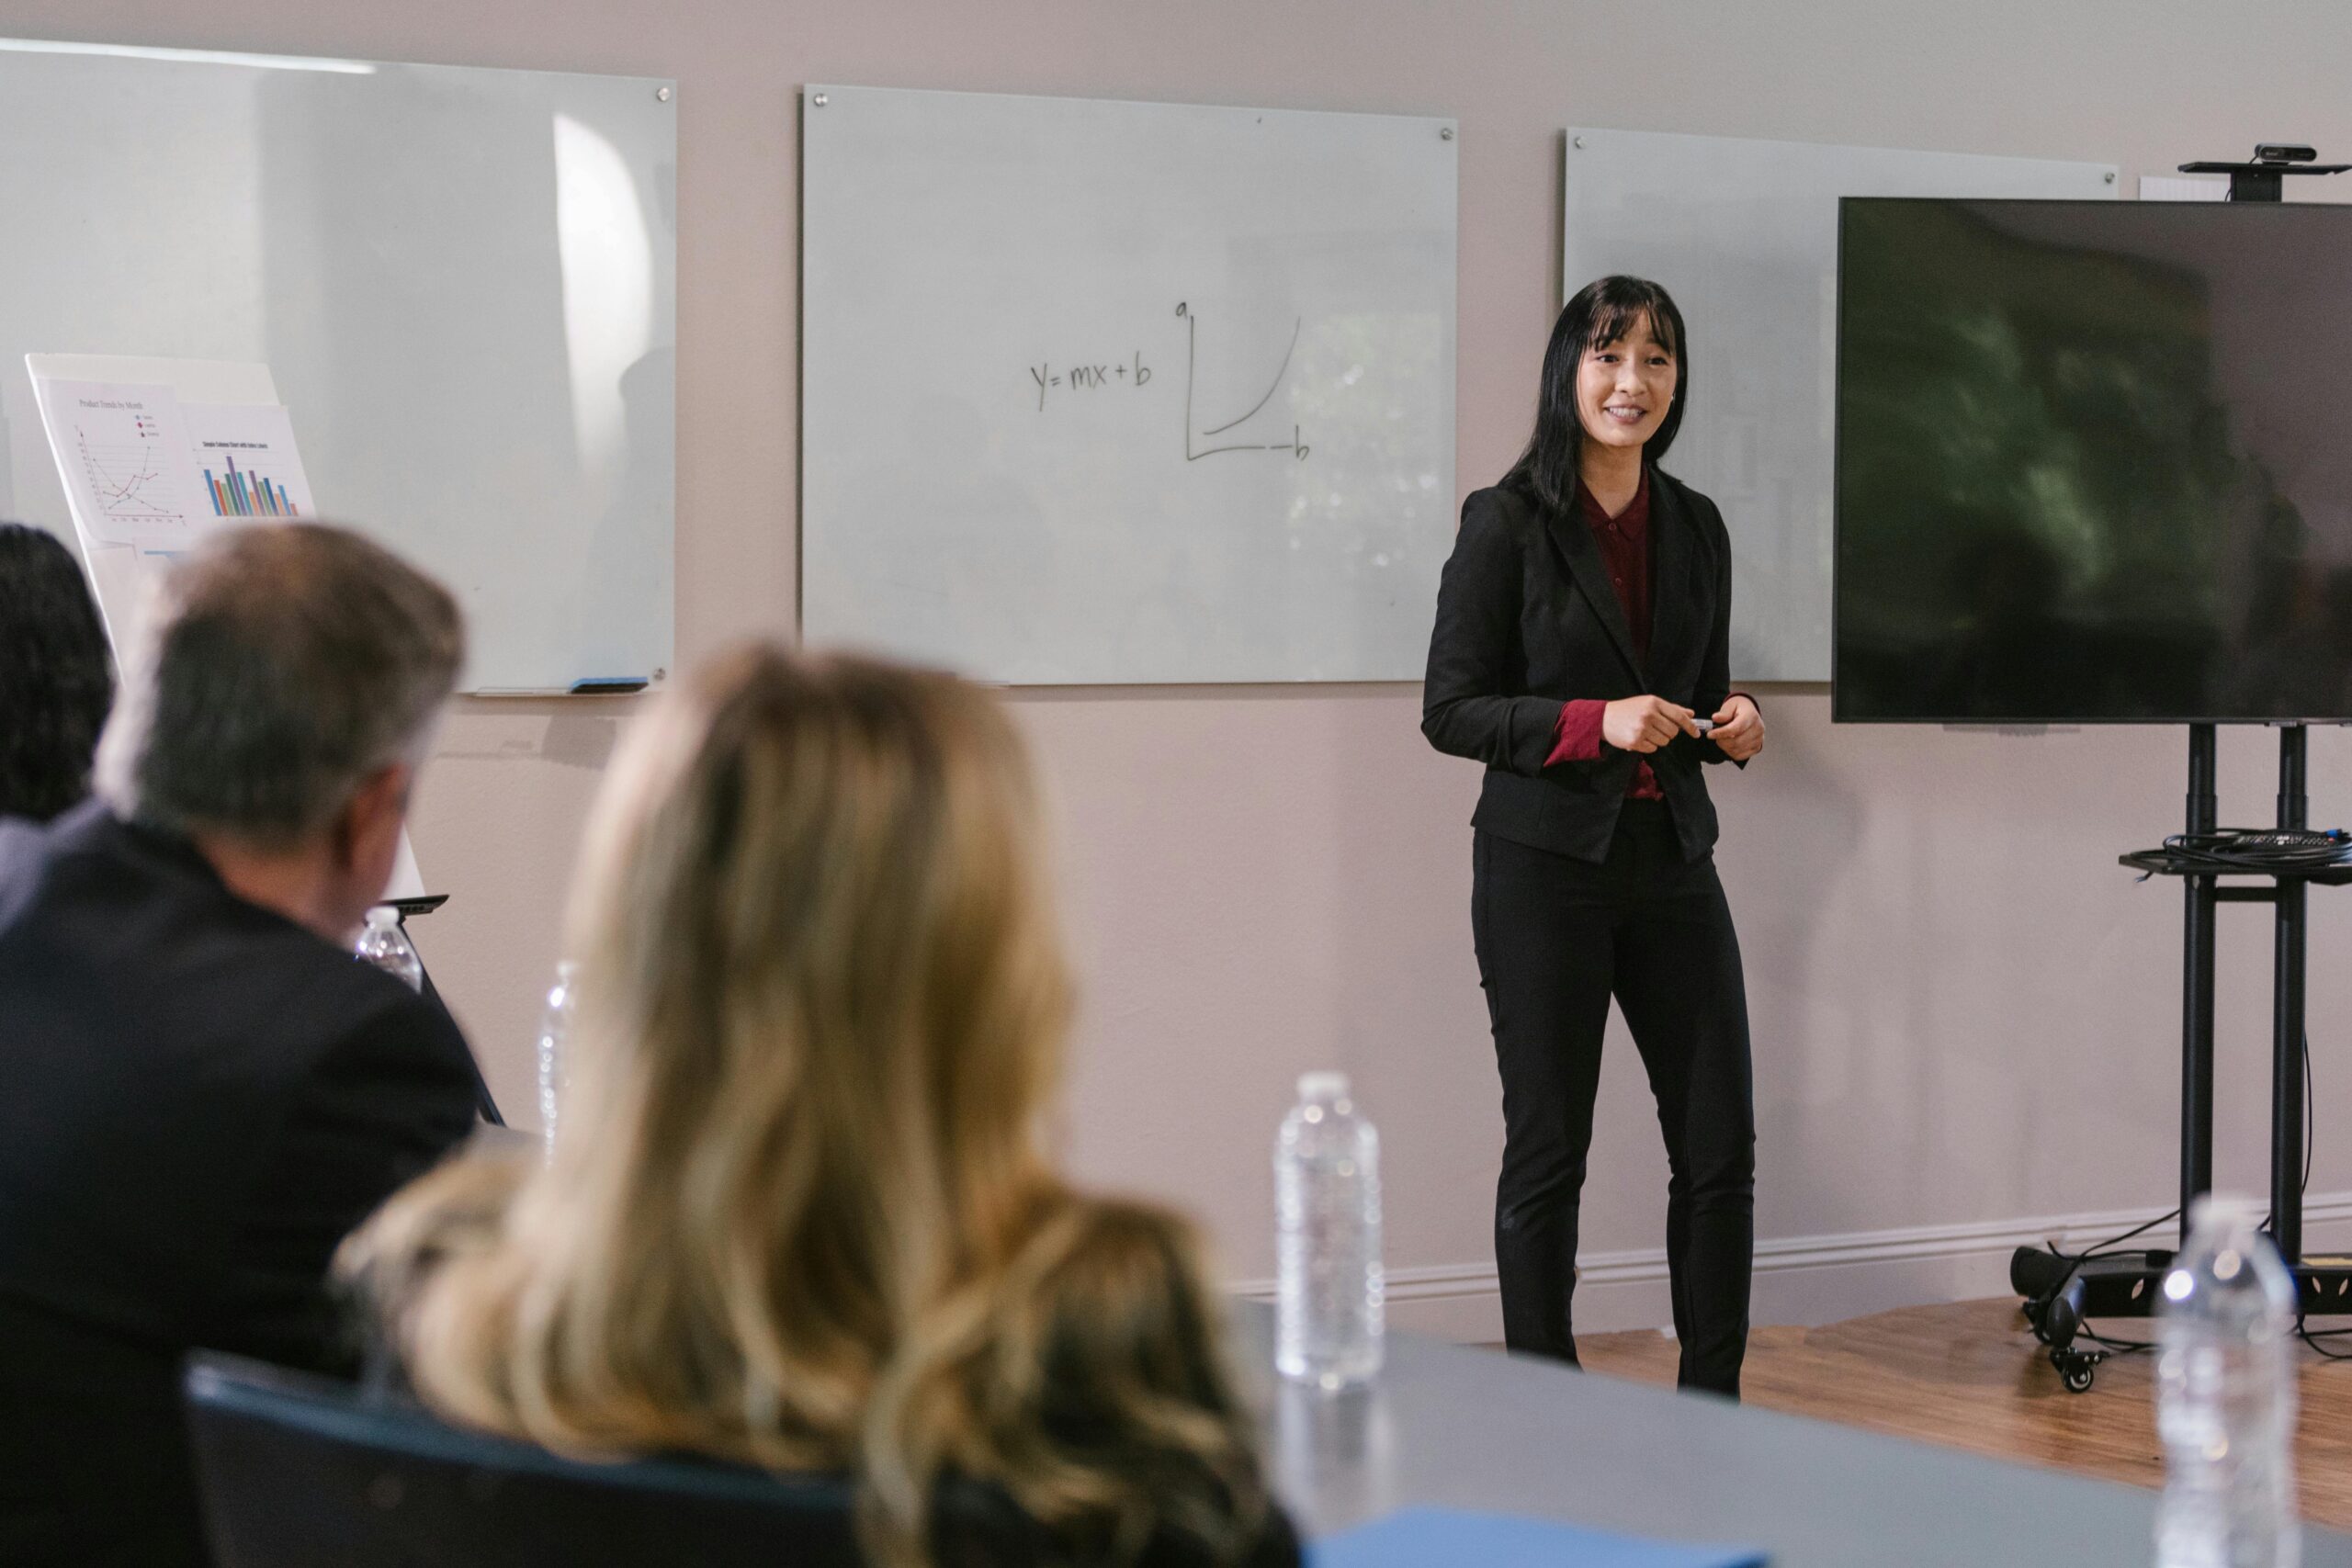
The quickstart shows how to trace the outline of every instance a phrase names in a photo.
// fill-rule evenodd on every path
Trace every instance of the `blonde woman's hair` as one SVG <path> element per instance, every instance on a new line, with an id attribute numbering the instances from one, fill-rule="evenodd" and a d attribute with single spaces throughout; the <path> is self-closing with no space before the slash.
<path id="1" fill-rule="evenodd" d="M 1216 1319 L 1188 1230 L 1157 1210 L 1080 1197 L 1057 1180 L 1035 1148 L 1036 1118 L 1056 1083 L 1071 992 L 1046 890 L 1035 803 L 1022 745 L 998 705 L 964 682 L 873 661 L 749 646 L 717 660 L 657 704 L 626 744 L 595 808 L 567 927 L 581 974 L 565 1116 L 548 1164 L 465 1158 L 412 1185 L 347 1243 L 340 1263 L 373 1300 L 421 1397 L 453 1419 L 580 1454 L 694 1451 L 775 1469 L 854 1472 L 869 1549 L 884 1562 L 924 1562 L 943 1483 L 998 1486 L 1043 1527 L 1117 1559 L 1162 1526 L 1187 1530 L 1220 1558 L 1239 1554 L 1266 1506 L 1243 1413 L 1220 1366 Z"/>

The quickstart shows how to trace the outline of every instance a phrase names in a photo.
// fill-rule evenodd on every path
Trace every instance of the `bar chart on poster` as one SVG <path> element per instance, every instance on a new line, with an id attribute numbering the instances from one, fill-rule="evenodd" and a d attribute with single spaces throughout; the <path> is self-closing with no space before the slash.
<path id="1" fill-rule="evenodd" d="M 319 517 L 366 531 L 450 586 L 468 614 L 470 693 L 547 693 L 644 683 L 673 662 L 675 85 L 650 79 L 0 39 L 0 144 L 40 151 L 0 164 L 0 516 L 19 517 L 124 559 L 88 562 L 102 586 L 223 525 Z M 59 368 L 39 391 L 28 359 L 85 363 L 89 375 Z M 178 378 L 192 366 L 251 367 L 255 378 Z"/>
<path id="2" fill-rule="evenodd" d="M 872 646 L 1000 682 L 1037 683 L 1418 680 L 1453 520 L 1456 127 L 1433 118 L 813 86 L 804 92 L 802 614 L 811 641 Z"/>
<path id="3" fill-rule="evenodd" d="M 290 414 L 282 405 L 204 405 L 191 411 L 190 453 L 202 482 L 201 493 L 214 518 L 290 518 L 314 517 L 316 511 L 294 438 Z"/>

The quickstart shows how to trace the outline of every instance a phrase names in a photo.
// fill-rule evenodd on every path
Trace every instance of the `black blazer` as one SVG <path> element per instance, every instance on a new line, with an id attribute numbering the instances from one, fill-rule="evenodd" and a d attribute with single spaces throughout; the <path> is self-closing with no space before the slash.
<path id="1" fill-rule="evenodd" d="M 1713 501 L 1654 467 L 1649 469 L 1653 601 L 1652 634 L 1646 662 L 1635 659 L 1629 627 L 1591 530 L 1580 515 L 1556 513 L 1516 482 L 1474 491 L 1466 500 L 1453 551 L 1443 570 L 1425 681 L 1422 729 L 1438 750 L 1483 761 L 1488 769 L 1473 824 L 1501 838 L 1591 862 L 1604 861 L 1636 764 L 1634 754 L 1603 745 L 1598 760 L 1546 766 L 1565 702 L 1657 694 L 1711 716 L 1727 698 L 1731 554 L 1722 518 Z M 1696 861 L 1711 851 L 1719 828 L 1700 765 L 1727 761 L 1714 742 L 1682 735 L 1647 759 L 1668 800 L 1686 859 Z"/>
<path id="2" fill-rule="evenodd" d="M 121 823 L 93 803 L 44 826 L 0 818 L 0 1562 L 201 1562 L 177 1389 L 180 1358 L 198 1346 L 323 1371 L 350 1367 L 355 1352 L 324 1282 L 330 1255 L 341 1237 L 392 1191 L 469 1134 L 479 1079 L 466 1043 L 445 1011 L 293 922 L 238 898 L 186 841 Z"/>

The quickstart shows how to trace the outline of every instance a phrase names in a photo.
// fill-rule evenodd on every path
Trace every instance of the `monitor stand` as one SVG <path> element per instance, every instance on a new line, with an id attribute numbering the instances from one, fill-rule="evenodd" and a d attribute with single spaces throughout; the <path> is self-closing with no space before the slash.
<path id="1" fill-rule="evenodd" d="M 2274 911 L 2273 1082 L 2269 1231 L 2296 1283 L 2299 1316 L 2352 1312 L 2352 1258 L 2305 1258 L 2301 1256 L 2307 901 L 2310 884 L 2352 881 L 2352 874 L 2270 875 L 2270 886 L 2226 886 L 2211 871 L 2173 870 L 2158 850 L 2121 857 L 2124 865 L 2182 876 L 2184 886 L 2183 1039 L 2179 1233 L 2185 1245 L 2193 1204 L 2211 1189 L 2214 1077 L 2214 931 L 2221 903 L 2270 903 Z M 2021 1247 L 2012 1256 L 2011 1279 L 2029 1321 L 2069 1391 L 2086 1392 L 2107 1350 L 2076 1348 L 2086 1317 L 2153 1317 L 2173 1252 L 2106 1251 L 2088 1257 Z M 2233 201 L 2280 202 L 2284 176 L 2333 175 L 2352 165 L 2318 164 L 2310 147 L 2265 143 L 2250 162 L 2193 162 L 2179 166 L 2182 173 L 2228 173 Z M 2190 725 L 2187 833 L 2211 834 L 2217 827 L 2217 728 L 2212 722 Z M 2308 828 L 2307 731 L 2295 722 L 2280 726 L 2277 824 L 2281 830 Z"/>
<path id="2" fill-rule="evenodd" d="M 2183 1059 L 2180 1164 L 2180 1232 L 2185 1243 L 2192 1207 L 2211 1187 L 2214 1074 L 2214 935 L 2218 906 L 2226 903 L 2268 903 L 2274 910 L 2273 1067 L 2269 1233 L 2296 1283 L 2298 1316 L 2352 1314 L 2352 1257 L 2304 1258 L 2301 1246 L 2306 1069 L 2305 994 L 2308 893 L 2311 886 L 2352 883 L 2352 865 L 2301 872 L 2243 873 L 2269 886 L 2225 885 L 2214 870 L 2187 867 L 2165 849 L 2120 856 L 2123 864 L 2154 874 L 2180 875 L 2184 885 Z M 2086 1256 L 2021 1247 L 2012 1255 L 2011 1284 L 2023 1299 L 2026 1316 L 2069 1390 L 2086 1391 L 2107 1349 L 2077 1347 L 2086 1318 L 2143 1318 L 2154 1315 L 2173 1251 L 2114 1250 Z M 2277 828 L 2290 831 L 2308 829 L 2308 735 L 2303 724 L 2280 725 Z M 2191 726 L 2187 832 L 2211 834 L 2216 828 L 2216 726 Z"/>

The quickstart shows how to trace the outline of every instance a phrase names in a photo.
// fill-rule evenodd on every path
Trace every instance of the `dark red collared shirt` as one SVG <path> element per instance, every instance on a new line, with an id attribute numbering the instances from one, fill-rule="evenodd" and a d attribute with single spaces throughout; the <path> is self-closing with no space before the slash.
<path id="1" fill-rule="evenodd" d="M 1645 465 L 1634 495 L 1624 510 L 1612 518 L 1580 479 L 1577 488 L 1578 508 L 1593 535 L 1627 622 L 1636 660 L 1646 660 L 1653 623 L 1653 597 L 1649 529 L 1650 491 Z M 1555 745 L 1546 763 L 1596 760 L 1601 754 L 1604 700 L 1578 699 L 1565 703 L 1555 731 Z M 1648 761 L 1638 761 L 1627 791 L 1628 799 L 1663 799 L 1663 792 Z"/>

